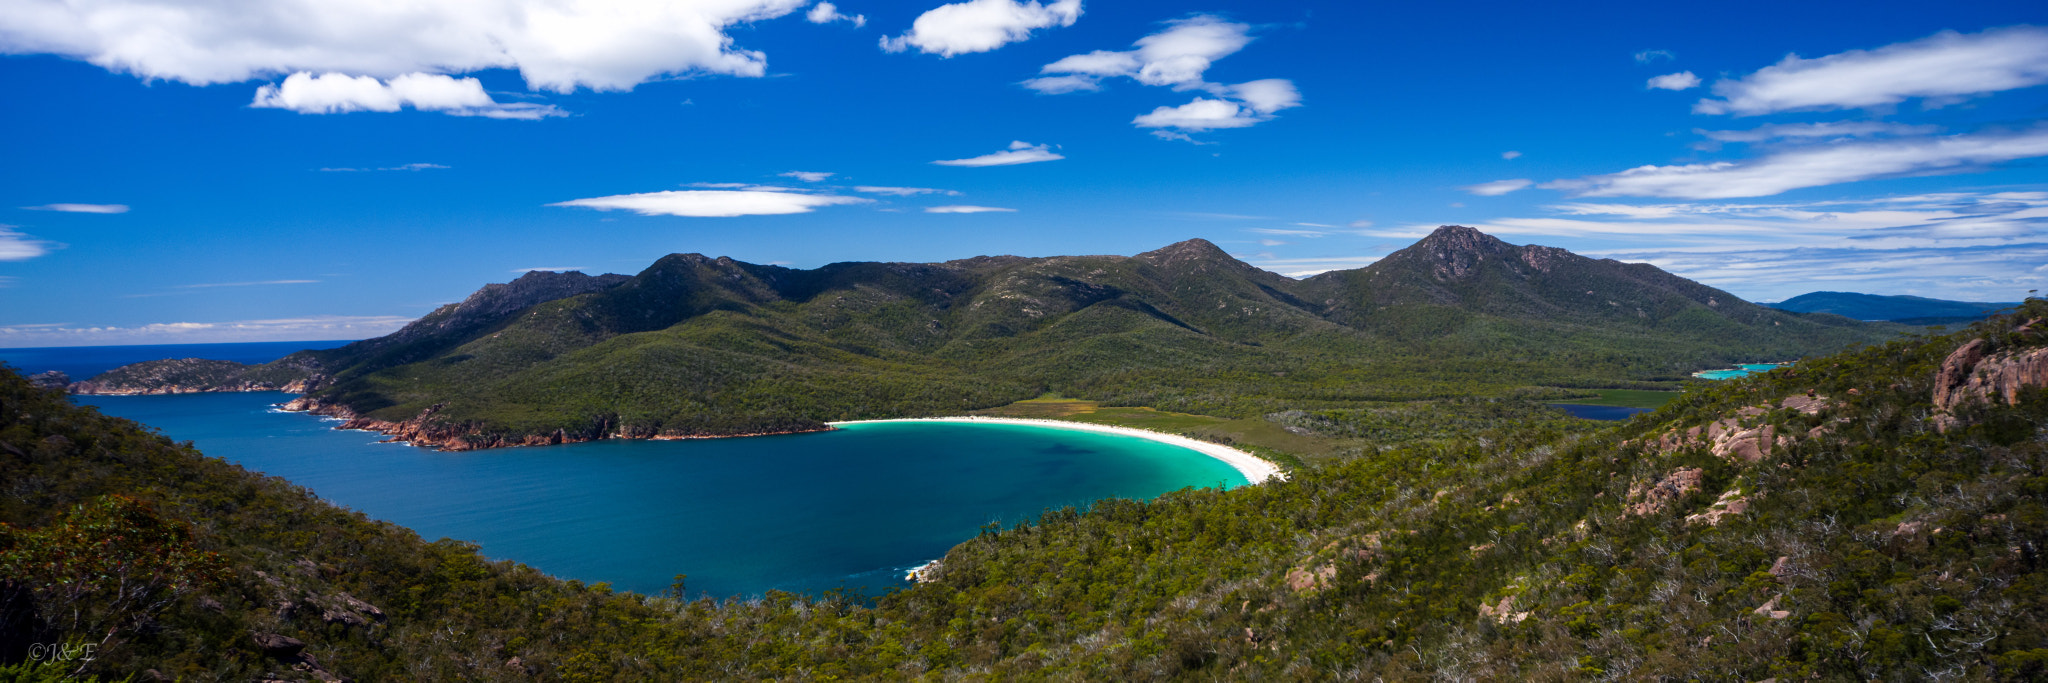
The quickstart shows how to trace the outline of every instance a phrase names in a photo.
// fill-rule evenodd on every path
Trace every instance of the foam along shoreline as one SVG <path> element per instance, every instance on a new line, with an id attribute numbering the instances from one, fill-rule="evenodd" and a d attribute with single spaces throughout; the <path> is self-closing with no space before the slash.
<path id="1" fill-rule="evenodd" d="M 1250 484 L 1259 484 L 1271 480 L 1286 480 L 1286 475 L 1276 465 L 1242 450 L 1177 435 L 1142 429 L 1043 419 L 961 416 L 953 417 L 888 419 L 834 422 L 828 424 L 834 427 L 845 425 L 902 422 L 938 422 L 1021 425 L 1045 427 L 1130 436 L 1187 448 L 1224 462 L 1240 472 Z"/>

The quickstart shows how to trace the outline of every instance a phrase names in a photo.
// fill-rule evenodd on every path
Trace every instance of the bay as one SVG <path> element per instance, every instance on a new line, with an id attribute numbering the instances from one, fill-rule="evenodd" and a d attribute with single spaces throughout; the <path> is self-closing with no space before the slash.
<path id="1" fill-rule="evenodd" d="M 444 537 L 476 542 L 488 557 L 519 561 L 560 577 L 649 593 L 667 589 L 676 574 L 686 574 L 690 595 L 760 595 L 771 589 L 814 593 L 844 587 L 874 592 L 904 584 L 903 573 L 975 535 L 984 524 L 1027 522 L 1045 510 L 1110 498 L 1148 499 L 1183 487 L 1235 487 L 1246 481 L 1229 465 L 1184 448 L 1133 437 L 1034 426 L 948 423 L 857 423 L 832 432 L 733 439 L 601 442 L 456 453 L 385 443 L 377 433 L 334 430 L 334 421 L 272 408 L 290 396 L 273 392 L 162 396 L 80 396 L 74 400 L 157 428 L 171 439 L 191 441 L 204 452 L 305 486 L 329 501 L 413 529 L 429 540 Z"/>

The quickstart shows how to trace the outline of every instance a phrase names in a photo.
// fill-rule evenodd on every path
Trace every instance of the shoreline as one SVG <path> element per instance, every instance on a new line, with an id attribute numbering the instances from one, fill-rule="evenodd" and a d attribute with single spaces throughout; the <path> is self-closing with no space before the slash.
<path id="1" fill-rule="evenodd" d="M 1275 480 L 1285 481 L 1288 477 L 1278 466 L 1243 450 L 1178 435 L 1144 429 L 1045 419 L 958 416 L 954 417 L 906 418 L 828 422 L 829 427 L 858 424 L 935 422 L 996 424 L 1047 427 L 1135 437 L 1190 449 L 1229 465 L 1246 478 L 1248 485 L 1256 485 Z"/>

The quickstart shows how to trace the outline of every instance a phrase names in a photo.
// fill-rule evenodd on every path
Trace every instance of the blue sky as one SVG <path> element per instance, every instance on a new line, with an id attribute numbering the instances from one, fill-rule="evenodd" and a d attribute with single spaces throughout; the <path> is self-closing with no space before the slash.
<path id="1" fill-rule="evenodd" d="M 0 7 L 0 238 L 0 347 L 370 337 L 528 268 L 634 273 L 668 252 L 696 252 L 803 268 L 850 260 L 933 261 L 987 254 L 1131 254 L 1199 236 L 1256 265 L 1292 275 L 1363 266 L 1442 224 L 1473 225 L 1508 240 L 1657 265 L 1758 301 L 1829 290 L 2013 301 L 2048 278 L 2048 12 L 2038 3 L 1586 3 L 1566 9 L 1530 4 L 940 2 L 823 4 L 788 0 L 345 2 L 334 0 L 226 0 L 214 2 L 16 0 Z"/>

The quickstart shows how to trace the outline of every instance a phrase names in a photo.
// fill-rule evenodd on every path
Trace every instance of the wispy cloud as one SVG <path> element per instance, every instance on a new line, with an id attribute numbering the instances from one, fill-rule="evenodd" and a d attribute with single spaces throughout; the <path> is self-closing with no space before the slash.
<path id="1" fill-rule="evenodd" d="M 1716 130 L 1694 129 L 1694 133 L 1716 142 L 1750 143 L 1777 140 L 1823 140 L 1888 136 L 1928 135 L 1940 132 L 1942 127 L 1934 125 L 1917 125 L 1872 121 L 1839 121 L 1827 122 L 1767 125 L 1745 130 Z"/>
<path id="2" fill-rule="evenodd" d="M 2048 156 L 2048 126 L 2017 133 L 1989 133 L 1928 138 L 1842 143 L 1820 147 L 1795 149 L 1744 162 L 1719 162 L 1666 166 L 1648 165 L 1616 173 L 1544 183 L 1542 187 L 1567 191 L 1578 196 L 1607 197 L 1626 196 L 1710 199 L 1768 196 L 1792 190 L 1891 177 L 1960 171 L 2011 160 Z"/>
<path id="3" fill-rule="evenodd" d="M 933 161 L 935 165 L 962 167 L 983 167 L 1025 164 L 1059 160 L 1066 157 L 1051 151 L 1049 144 L 1033 144 L 1020 141 L 1013 141 L 1006 150 L 969 158 Z"/>
<path id="4" fill-rule="evenodd" d="M 1510 151 L 1502 152 L 1500 156 L 1504 160 L 1512 160 L 1523 156 L 1523 152 L 1511 150 Z"/>
<path id="5" fill-rule="evenodd" d="M 1320 230 L 1305 230 L 1270 228 L 1251 228 L 1248 232 L 1259 234 L 1316 238 L 1325 236 L 1330 233 Z M 1320 227 L 1330 227 L 1328 226 L 1316 226 Z"/>
<path id="6" fill-rule="evenodd" d="M 35 324 L 0 326 L 0 347 L 13 348 L 143 344 L 345 340 L 363 339 L 392 333 L 413 319 L 399 316 L 307 316 L 307 317 L 216 322 L 175 322 L 130 326 L 77 326 L 69 324 Z"/>
<path id="7" fill-rule="evenodd" d="M 783 188 L 763 188 L 748 186 L 756 189 L 732 189 L 669 191 L 596 197 L 548 204 L 549 206 L 631 211 L 643 216 L 728 217 L 809 213 L 820 207 L 872 202 L 868 199 L 828 194 L 817 194 L 788 191 Z"/>
<path id="8" fill-rule="evenodd" d="M 901 52 L 914 48 L 921 52 L 946 57 L 994 50 L 1006 44 L 1026 40 L 1034 30 L 1074 24 L 1082 12 L 1082 0 L 1057 0 L 1047 3 L 1006 0 L 970 0 L 966 2 L 943 5 L 926 12 L 914 20 L 910 30 L 897 37 L 882 37 L 880 47 L 887 52 Z"/>
<path id="9" fill-rule="evenodd" d="M 1365 267 L 1383 258 L 1383 256 L 1359 256 L 1353 255 L 1292 258 L 1278 258 L 1270 254 L 1254 254 L 1245 260 L 1248 264 L 1293 278 L 1303 278 L 1335 270 L 1345 270 Z"/>
<path id="10" fill-rule="evenodd" d="M 446 165 L 430 163 L 410 163 L 391 167 L 362 168 L 344 167 L 324 167 L 317 170 L 324 172 L 370 172 L 393 171 L 410 171 L 414 172 L 426 170 L 439 170 L 453 168 Z"/>
<path id="11" fill-rule="evenodd" d="M 1702 99 L 1694 107 L 1695 113 L 1746 116 L 1798 110 L 1855 109 L 1892 106 L 1917 97 L 1936 106 L 1968 97 L 2048 83 L 2048 28 L 2021 26 L 1967 34 L 1945 31 L 1923 39 L 1867 50 L 1854 50 L 1813 59 L 1789 55 L 1779 63 L 1741 78 L 1717 80 L 1711 91 L 1722 99 Z"/>
<path id="12" fill-rule="evenodd" d="M 1499 196 L 1527 188 L 1534 184 L 1530 179 L 1508 179 L 1489 182 L 1460 188 L 1468 193 L 1479 196 Z"/>
<path id="13" fill-rule="evenodd" d="M 1010 208 L 992 207 L 968 205 L 950 205 L 948 206 L 940 206 L 928 207 L 923 210 L 927 213 L 954 214 L 963 214 L 997 212 L 1016 212 L 1018 209 Z"/>
<path id="14" fill-rule="evenodd" d="M 829 172 L 797 171 L 790 171 L 779 174 L 779 176 L 793 178 L 806 182 L 821 182 L 835 175 L 835 173 Z M 829 6 L 829 3 L 825 3 L 824 6 Z"/>
<path id="15" fill-rule="evenodd" d="M 962 195 L 959 191 L 929 188 L 877 186 L 854 186 L 854 191 L 863 193 L 896 196 L 913 196 L 931 194 L 954 196 Z"/>
<path id="16" fill-rule="evenodd" d="M 120 214 L 130 211 L 130 207 L 123 204 L 56 203 L 38 206 L 20 207 L 27 210 L 98 214 Z"/>
<path id="17" fill-rule="evenodd" d="M 0 225 L 0 261 L 23 261 L 43 255 L 49 252 L 52 246 L 49 242 L 36 239 L 11 229 L 13 226 Z"/>
<path id="18" fill-rule="evenodd" d="M 1675 54 L 1669 50 L 1657 49 L 1645 49 L 1634 54 L 1634 60 L 1640 64 L 1650 64 L 1660 60 L 1669 61 L 1675 59 Z"/>

